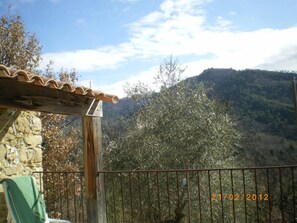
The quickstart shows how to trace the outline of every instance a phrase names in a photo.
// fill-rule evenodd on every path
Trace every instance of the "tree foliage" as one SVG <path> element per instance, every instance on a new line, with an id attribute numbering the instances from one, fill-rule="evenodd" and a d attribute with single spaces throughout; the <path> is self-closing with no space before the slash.
<path id="1" fill-rule="evenodd" d="M 226 108 L 220 104 L 215 100 L 210 100 L 207 96 L 205 88 L 201 85 L 192 91 L 184 82 L 180 84 L 181 76 L 185 69 L 181 68 L 177 60 L 170 59 L 161 64 L 155 79 L 155 83 L 160 89 L 159 93 L 154 92 L 141 83 L 136 86 L 130 87 L 127 92 L 137 100 L 142 106 L 141 108 L 127 124 L 128 128 L 122 135 L 115 136 L 109 141 L 106 161 L 109 168 L 116 169 L 147 169 L 170 168 L 194 168 L 231 166 L 238 165 L 235 158 L 235 154 L 238 148 L 239 136 L 235 123 L 228 113 Z"/>
<path id="2" fill-rule="evenodd" d="M 20 16 L 1 16 L 0 21 L 0 64 L 21 69 L 32 71 L 36 69 L 41 59 L 40 54 L 41 47 L 35 35 L 27 32 Z M 77 158 L 74 151 L 78 143 L 75 130 L 71 128 L 62 128 L 63 125 L 69 121 L 66 115 L 43 114 L 41 115 L 43 126 L 43 141 L 45 149 L 43 153 L 43 166 L 45 170 L 78 170 L 77 163 L 80 162 L 75 162 L 75 158 Z M 58 73 L 53 70 L 53 62 L 49 62 L 45 71 L 45 76 L 74 84 L 78 80 L 77 73 L 74 69 L 70 71 L 62 69 Z"/>
<path id="3" fill-rule="evenodd" d="M 179 65 L 178 61 L 171 58 L 161 65 L 155 78 L 155 84 L 161 89 L 158 93 L 150 89 L 147 85 L 140 83 L 127 89 L 127 94 L 139 103 L 140 109 L 130 120 L 119 119 L 118 123 L 112 122 L 113 128 L 117 129 L 117 125 L 128 129 L 119 132 L 109 131 L 107 148 L 105 162 L 108 168 L 115 170 L 124 169 L 165 169 L 190 169 L 240 166 L 238 155 L 240 135 L 236 128 L 236 124 L 228 113 L 228 107 L 221 105 L 218 101 L 209 99 L 206 89 L 200 84 L 195 88 L 191 88 L 184 82 L 180 82 L 181 76 L 185 70 Z M 180 185 L 175 191 L 173 187 L 171 192 L 179 194 L 177 202 L 172 198 L 171 202 L 172 208 L 170 214 L 166 208 L 167 199 L 159 200 L 152 195 L 147 197 L 150 201 L 150 210 L 144 212 L 145 219 L 153 219 L 153 222 L 182 222 L 186 215 L 186 210 L 189 200 L 187 196 L 186 189 L 187 181 L 196 182 L 198 176 L 191 175 L 185 178 L 178 178 L 173 171 L 173 175 L 166 175 L 166 180 L 161 180 L 161 173 L 155 177 L 149 173 L 141 180 L 135 177 L 132 195 L 139 193 L 139 188 L 157 188 L 165 193 L 169 193 L 169 186 Z M 199 199 L 208 200 L 207 186 L 199 188 L 191 184 L 191 200 Z M 219 183 L 214 180 L 212 190 L 219 190 Z M 203 213 L 209 214 L 209 206 L 201 207 Z M 200 175 L 200 181 L 207 183 L 209 179 Z M 141 207 L 147 205 L 143 194 Z M 120 200 L 120 195 L 109 194 L 106 196 L 114 196 Z M 228 183 L 224 180 L 223 184 L 227 187 Z M 111 218 L 116 217 L 109 213 Z M 214 212 L 219 216 L 219 211 Z"/>
<path id="4" fill-rule="evenodd" d="M 57 114 L 47 114 L 43 113 L 41 116 L 43 127 L 42 131 L 43 141 L 43 169 L 46 171 L 77 171 L 81 169 L 81 150 L 77 149 L 78 145 L 77 130 L 66 125 L 69 123 L 69 117 Z M 20 16 L 2 16 L 0 19 L 0 64 L 19 69 L 24 69 L 32 72 L 36 70 L 41 59 L 40 54 L 41 47 L 35 35 L 27 32 Z M 70 194 L 63 180 L 67 180 L 68 186 L 77 184 L 79 178 L 73 175 L 64 179 L 64 175 L 59 176 L 59 180 L 53 182 L 53 179 L 48 178 L 44 174 L 43 185 L 46 192 L 45 197 L 47 201 L 47 208 L 51 217 L 59 217 L 59 210 L 56 209 L 56 202 L 62 203 L 66 201 L 65 198 L 69 199 L 73 199 L 73 195 L 68 195 Z M 53 78 L 66 82 L 75 83 L 77 80 L 77 74 L 75 70 L 69 71 L 62 69 L 57 74 L 52 68 L 53 63 L 51 61 L 48 65 L 44 75 Z M 80 193 L 79 189 L 77 188 L 70 192 Z M 57 190 L 60 195 L 60 200 L 57 200 Z"/>
<path id="5" fill-rule="evenodd" d="M 43 134 L 44 147 L 45 149 L 43 153 L 43 165 L 45 170 L 54 171 L 77 171 L 81 169 L 82 165 L 82 152 L 79 148 L 79 141 L 77 129 L 70 125 L 69 124 L 77 118 L 59 114 L 42 114 Z M 47 66 L 45 76 L 56 79 L 73 84 L 78 80 L 77 73 L 74 69 L 69 71 L 62 69 L 58 73 L 54 72 L 52 68 L 53 62 L 50 62 Z"/>
<path id="6" fill-rule="evenodd" d="M 32 70 L 37 67 L 40 61 L 40 53 L 41 47 L 35 35 L 36 34 L 31 34 L 25 31 L 25 28 L 20 16 L 10 16 L 12 17 L 5 16 L 0 17 L 0 64 L 3 64 L 7 66 L 13 66 L 17 68 L 22 69 Z"/>
<path id="7" fill-rule="evenodd" d="M 44 147 L 43 156 L 43 167 L 44 171 L 72 172 L 71 173 L 79 171 L 82 169 L 83 156 L 81 147 L 82 146 L 79 140 L 79 135 L 81 135 L 79 128 L 75 128 L 75 126 L 71 125 L 78 117 L 69 116 L 60 114 L 50 114 L 44 113 L 41 115 L 43 128 L 42 131 Z M 57 204 L 67 207 L 66 203 L 68 199 L 73 201 L 74 206 L 70 206 L 70 210 L 74 210 L 76 208 L 75 197 L 81 195 L 81 188 L 77 187 L 81 180 L 77 174 L 61 174 L 56 177 L 57 181 L 53 182 L 53 178 L 44 177 L 44 188 L 46 192 L 47 208 L 51 217 L 60 218 L 61 212 L 66 212 L 66 209 L 57 210 Z M 77 81 L 77 74 L 75 70 L 68 71 L 63 69 L 58 72 L 54 72 L 52 68 L 52 63 L 51 61 L 46 70 L 45 76 L 73 84 Z M 77 212 L 71 211 L 68 217 L 75 218 Z M 57 190 L 60 196 L 61 197 L 57 198 Z M 65 180 L 67 183 L 67 187 L 65 187 Z"/>

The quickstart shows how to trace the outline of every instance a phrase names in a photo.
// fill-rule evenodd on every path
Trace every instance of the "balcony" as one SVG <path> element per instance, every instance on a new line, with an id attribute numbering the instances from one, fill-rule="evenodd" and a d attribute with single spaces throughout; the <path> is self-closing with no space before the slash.
<path id="1" fill-rule="evenodd" d="M 108 223 L 151 223 L 216 222 L 297 222 L 297 165 L 295 166 L 287 166 L 243 168 L 209 169 L 183 170 L 148 170 L 126 171 L 101 171 L 96 175 L 104 180 L 106 213 Z M 69 219 L 73 222 L 87 222 L 84 196 L 84 180 L 82 172 L 37 172 L 33 174 L 41 185 L 46 200 L 48 213 L 52 217 L 59 217 Z"/>

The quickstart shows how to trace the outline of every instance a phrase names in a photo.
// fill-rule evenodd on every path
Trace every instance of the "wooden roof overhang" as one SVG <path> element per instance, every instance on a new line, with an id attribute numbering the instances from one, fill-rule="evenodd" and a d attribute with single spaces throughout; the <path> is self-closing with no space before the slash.
<path id="1" fill-rule="evenodd" d="M 0 64 L 0 107 L 15 108 L 22 110 L 28 110 L 52 113 L 78 115 L 82 117 L 83 136 L 84 146 L 84 172 L 86 188 L 87 217 L 89 222 L 106 223 L 106 214 L 104 184 L 102 176 L 97 177 L 97 172 L 103 168 L 102 161 L 101 123 L 102 109 L 102 101 L 116 103 L 118 100 L 117 96 L 79 86 L 72 85 L 69 83 L 61 82 L 22 70 L 16 70 Z"/>
<path id="2" fill-rule="evenodd" d="M 91 90 L 93 89 L 80 86 L 76 86 L 69 83 L 61 82 L 22 70 L 15 70 L 0 64 L 0 106 L 17 108 L 25 110 L 30 110 L 44 112 L 65 114 L 80 115 L 100 116 L 102 112 L 96 109 L 101 101 L 116 103 L 118 100 L 117 96 L 108 94 L 101 91 Z"/>

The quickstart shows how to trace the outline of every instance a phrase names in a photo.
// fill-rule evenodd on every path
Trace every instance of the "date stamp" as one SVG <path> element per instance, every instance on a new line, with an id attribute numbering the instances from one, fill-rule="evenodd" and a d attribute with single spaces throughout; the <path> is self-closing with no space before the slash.
<path id="1" fill-rule="evenodd" d="M 242 194 L 236 193 L 234 194 L 230 193 L 224 194 L 218 193 L 216 194 L 211 194 L 211 201 L 220 201 L 224 200 L 233 201 L 245 201 L 243 200 L 250 201 L 269 201 L 269 194 L 261 194 L 263 193 L 258 194 L 252 193 L 253 194 L 246 193 L 248 194 Z"/>

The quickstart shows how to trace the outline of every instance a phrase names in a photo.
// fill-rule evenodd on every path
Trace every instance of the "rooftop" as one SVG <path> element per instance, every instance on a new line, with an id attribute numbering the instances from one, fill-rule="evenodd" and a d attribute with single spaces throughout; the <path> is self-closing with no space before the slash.
<path id="1" fill-rule="evenodd" d="M 95 104 L 101 101 L 113 103 L 117 103 L 119 97 L 101 91 L 81 86 L 77 86 L 67 82 L 62 82 L 23 70 L 19 70 L 0 65 L 0 106 L 5 107 L 13 107 L 46 112 L 83 115 L 89 110 L 92 105 L 96 102 Z"/>

